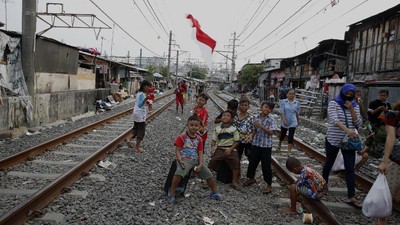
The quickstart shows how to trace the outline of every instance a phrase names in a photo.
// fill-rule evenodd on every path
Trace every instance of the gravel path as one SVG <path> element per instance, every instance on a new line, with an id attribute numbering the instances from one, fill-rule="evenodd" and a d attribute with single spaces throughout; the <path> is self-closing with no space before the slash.
<path id="1" fill-rule="evenodd" d="M 171 163 L 174 158 L 174 148 L 172 144 L 177 135 L 183 130 L 187 119 L 193 106 L 189 103 L 185 107 L 184 115 L 175 113 L 175 106 L 171 107 L 147 126 L 145 139 L 143 143 L 144 153 L 139 154 L 124 146 L 123 146 L 105 159 L 112 162 L 117 166 L 106 169 L 98 166 L 91 171 L 91 175 L 100 174 L 105 177 L 104 181 L 93 179 L 89 176 L 82 179 L 73 185 L 72 189 L 87 192 L 86 198 L 73 198 L 63 195 L 50 204 L 44 211 L 48 213 L 62 213 L 62 223 L 67 224 L 205 224 L 204 220 L 208 218 L 216 224 L 289 224 L 294 220 L 300 221 L 300 216 L 287 216 L 281 213 L 280 209 L 286 205 L 287 189 L 276 187 L 270 195 L 262 195 L 261 190 L 264 184 L 244 188 L 240 191 L 233 190 L 229 185 L 218 182 L 217 186 L 224 199 L 219 202 L 208 197 L 210 191 L 201 187 L 201 181 L 195 177 L 190 180 L 186 193 L 186 197 L 177 198 L 175 206 L 166 203 L 165 195 L 162 189 Z M 207 106 L 210 115 L 209 124 L 211 129 L 213 129 L 212 121 L 219 112 L 210 102 Z M 29 224 L 48 224 L 46 220 L 29 221 Z M 208 162 L 209 156 L 206 156 Z"/>

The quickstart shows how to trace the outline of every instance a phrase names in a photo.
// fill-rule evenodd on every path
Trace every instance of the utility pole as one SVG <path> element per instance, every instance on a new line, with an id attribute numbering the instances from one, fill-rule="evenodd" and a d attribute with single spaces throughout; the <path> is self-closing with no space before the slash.
<path id="1" fill-rule="evenodd" d="M 129 63 L 130 57 L 130 51 L 128 51 L 127 58 L 127 63 Z"/>
<path id="2" fill-rule="evenodd" d="M 170 80 L 170 66 L 171 56 L 171 52 L 172 36 L 172 31 L 170 31 L 169 40 L 168 55 L 167 70 L 167 80 Z"/>
<path id="3" fill-rule="evenodd" d="M 233 44 L 232 59 L 232 64 L 231 79 L 231 83 L 233 83 L 233 80 L 235 72 L 235 64 L 236 66 L 235 59 L 235 50 L 236 36 L 236 32 L 234 32 Z"/>
<path id="4" fill-rule="evenodd" d="M 139 63 L 139 68 L 143 67 L 142 66 L 142 49 L 140 49 Z"/>
<path id="5" fill-rule="evenodd" d="M 35 96 L 35 71 L 34 60 L 35 53 L 34 45 L 35 47 L 36 25 L 36 0 L 30 1 L 22 1 L 22 64 L 24 76 L 28 91 L 25 95 Z"/>
<path id="6" fill-rule="evenodd" d="M 176 77 L 177 79 L 178 73 L 179 59 L 179 50 L 177 50 L 176 61 L 176 75 L 175 73 Z"/>

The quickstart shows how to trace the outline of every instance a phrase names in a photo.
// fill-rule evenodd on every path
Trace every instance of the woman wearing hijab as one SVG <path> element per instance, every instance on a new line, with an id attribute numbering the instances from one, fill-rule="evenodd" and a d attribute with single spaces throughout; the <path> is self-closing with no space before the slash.
<path id="1" fill-rule="evenodd" d="M 328 184 L 329 174 L 334 163 L 338 153 L 341 149 L 342 141 L 346 134 L 351 137 L 355 137 L 358 135 L 356 129 L 362 126 L 362 120 L 359 107 L 355 100 L 356 87 L 352 84 L 345 84 L 341 89 L 339 95 L 329 102 L 328 107 L 328 128 L 326 136 L 325 148 L 326 152 L 326 160 L 323 169 L 323 176 Z M 354 171 L 355 157 L 356 152 L 348 150 L 342 152 L 346 176 L 347 192 L 348 190 L 347 196 L 348 198 L 345 202 L 357 208 L 361 208 L 361 205 L 357 201 L 355 197 L 355 175 Z M 346 124 L 346 116 L 347 118 L 348 127 Z"/>

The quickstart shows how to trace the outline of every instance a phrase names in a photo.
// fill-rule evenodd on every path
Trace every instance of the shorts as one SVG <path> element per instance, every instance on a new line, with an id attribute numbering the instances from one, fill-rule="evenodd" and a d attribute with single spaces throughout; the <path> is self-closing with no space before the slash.
<path id="1" fill-rule="evenodd" d="M 180 105 L 178 104 L 183 105 L 184 101 L 184 99 L 182 98 L 176 98 L 176 105 Z"/>
<path id="2" fill-rule="evenodd" d="M 210 161 L 208 165 L 208 167 L 212 170 L 217 171 L 220 166 L 223 162 L 225 162 L 231 170 L 238 169 L 240 169 L 240 163 L 238 154 L 236 150 L 232 151 L 232 153 L 228 156 L 225 155 L 225 150 L 221 148 L 217 148 Z"/>
<path id="3" fill-rule="evenodd" d="M 294 127 L 287 128 L 281 127 L 280 141 L 284 140 L 285 137 L 288 130 L 289 130 L 288 141 L 289 144 L 293 144 L 294 139 L 294 135 L 296 128 Z"/>
<path id="4" fill-rule="evenodd" d="M 145 135 L 146 122 L 134 122 L 134 125 L 132 129 L 133 137 L 134 139 L 136 136 L 137 140 L 143 140 Z"/>
<path id="5" fill-rule="evenodd" d="M 182 158 L 183 162 L 184 162 L 185 168 L 182 168 L 178 162 L 177 164 L 177 168 L 174 175 L 176 175 L 184 177 L 189 174 L 189 173 L 194 167 L 198 165 L 198 162 L 193 160 L 190 160 L 186 158 Z M 203 180 L 207 180 L 212 177 L 212 174 L 210 170 L 204 165 L 203 164 L 202 169 L 200 172 L 196 173 L 199 177 L 199 178 Z"/>

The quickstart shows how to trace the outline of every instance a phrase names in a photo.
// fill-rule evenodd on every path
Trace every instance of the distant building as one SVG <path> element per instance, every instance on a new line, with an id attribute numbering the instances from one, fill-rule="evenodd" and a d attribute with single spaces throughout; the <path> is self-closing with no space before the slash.
<path id="1" fill-rule="evenodd" d="M 356 82 L 361 81 L 373 82 L 376 81 L 400 81 L 400 4 L 385 11 L 360 21 L 349 26 L 349 29 L 345 36 L 346 40 L 349 42 L 348 75 L 348 80 Z"/>

